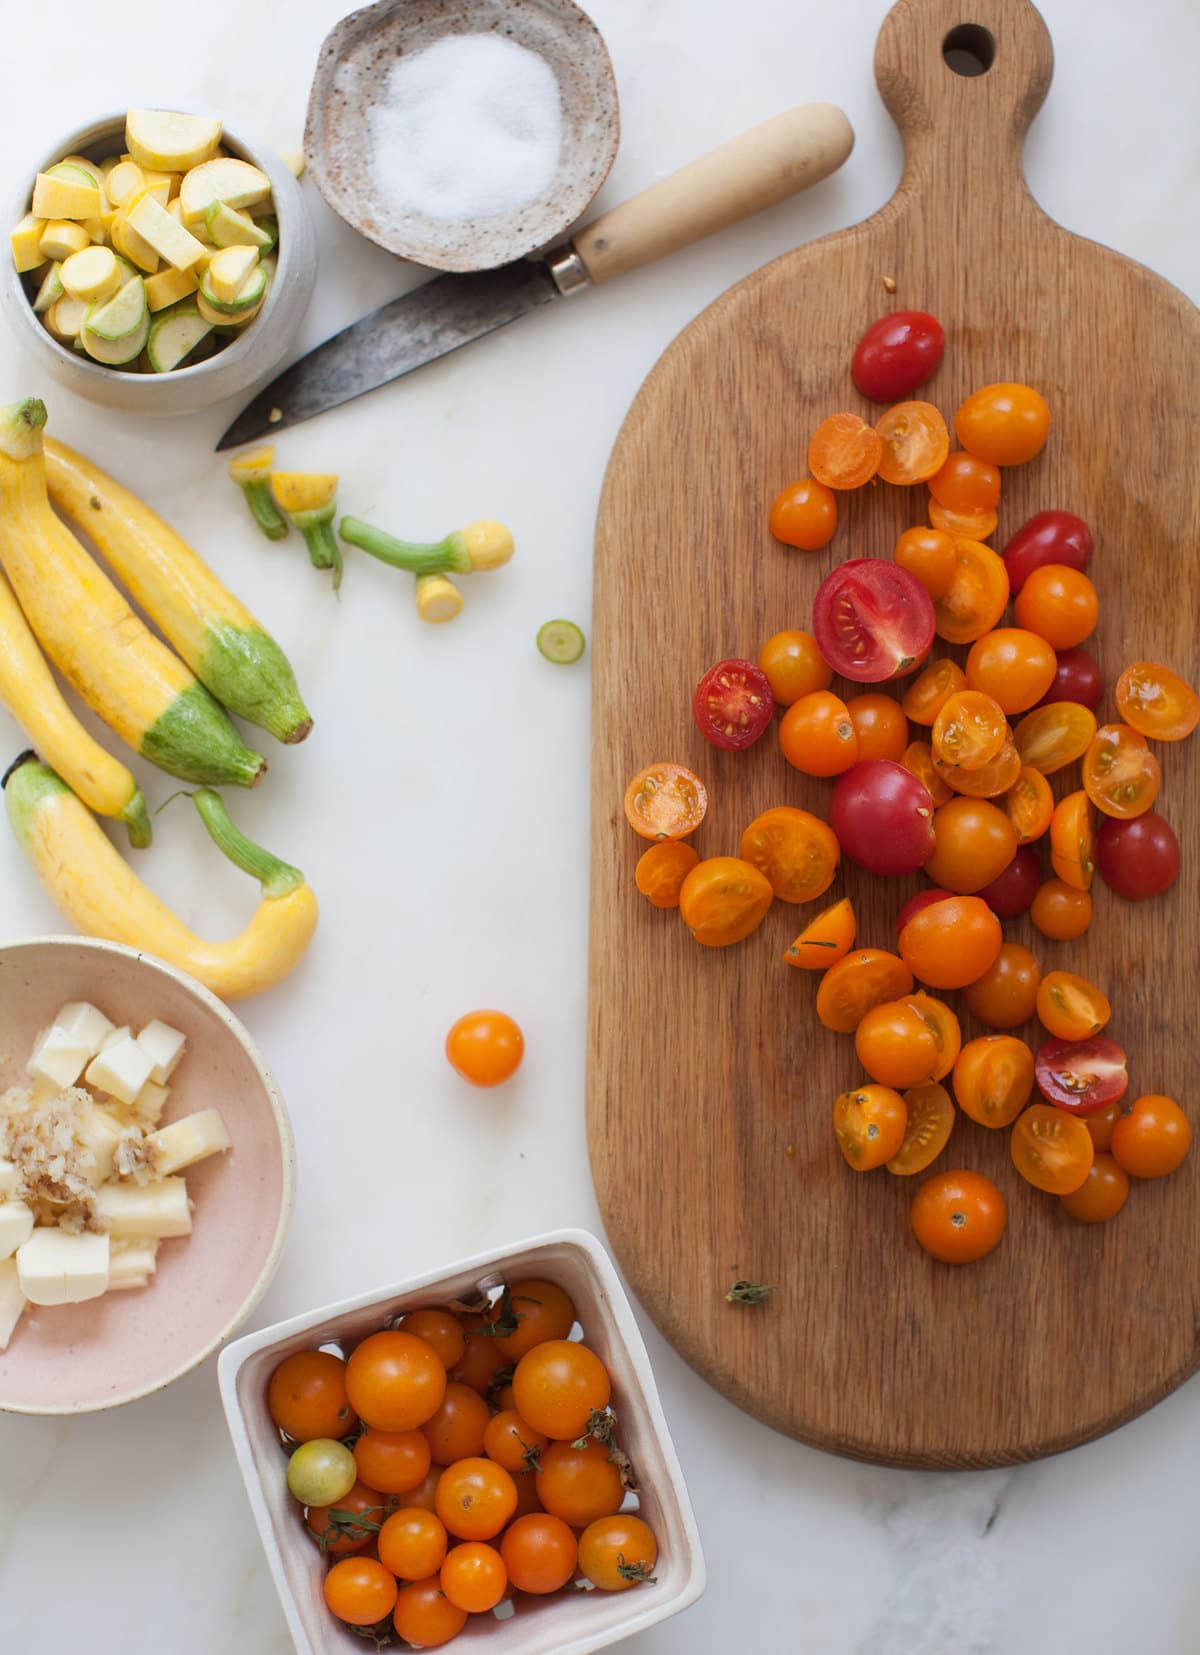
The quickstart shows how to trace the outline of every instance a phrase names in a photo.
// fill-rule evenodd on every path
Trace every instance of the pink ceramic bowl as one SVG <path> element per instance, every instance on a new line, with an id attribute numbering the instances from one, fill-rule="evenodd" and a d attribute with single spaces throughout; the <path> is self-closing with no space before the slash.
<path id="1" fill-rule="evenodd" d="M 222 1345 L 257 1305 L 277 1269 L 294 1202 L 294 1148 L 288 1114 L 270 1073 L 245 1028 L 214 995 L 182 972 L 120 944 L 70 936 L 0 946 L 0 1092 L 22 1081 L 34 1037 L 66 1002 L 89 999 L 117 1023 L 143 1024 L 157 1017 L 186 1033 L 188 1049 L 172 1081 L 164 1120 L 210 1107 L 220 1108 L 233 1141 L 232 1151 L 194 1166 L 185 1175 L 195 1207 L 193 1235 L 164 1242 L 152 1284 L 75 1306 L 27 1308 L 0 1360 L 0 1409 L 29 1414 L 73 1414 L 101 1410 L 145 1397 L 183 1375 Z"/>

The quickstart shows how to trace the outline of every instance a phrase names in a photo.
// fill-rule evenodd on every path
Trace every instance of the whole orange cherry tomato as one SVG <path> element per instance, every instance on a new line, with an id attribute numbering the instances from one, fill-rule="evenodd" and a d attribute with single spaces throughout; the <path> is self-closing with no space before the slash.
<path id="1" fill-rule="evenodd" d="M 518 1493 L 511 1474 L 498 1464 L 483 1457 L 468 1457 L 444 1469 L 435 1493 L 436 1514 L 449 1533 L 461 1539 L 482 1540 L 491 1539 L 502 1530 L 515 1510 Z"/>
<path id="2" fill-rule="evenodd" d="M 975 511 L 958 511 L 943 505 L 931 498 L 928 507 L 929 522 L 933 528 L 950 535 L 953 540 L 966 540 L 979 543 L 985 542 L 996 530 L 998 523 L 998 513 L 993 509 L 982 509 Z"/>
<path id="3" fill-rule="evenodd" d="M 864 1015 L 873 1007 L 911 992 L 913 985 L 912 973 L 902 959 L 887 951 L 876 949 L 859 949 L 849 954 L 826 971 L 818 987 L 816 1002 L 817 1015 L 823 1025 L 836 1032 L 853 1033 Z"/>
<path id="4" fill-rule="evenodd" d="M 935 885 L 963 894 L 978 891 L 995 879 L 1010 863 L 1016 851 L 1016 836 L 1008 816 L 989 801 L 958 797 L 936 811 L 934 817 L 935 851 L 926 865 L 926 872 Z"/>
<path id="5" fill-rule="evenodd" d="M 757 664 L 768 680 L 776 703 L 783 707 L 788 707 L 805 695 L 828 689 L 833 677 L 832 671 L 821 655 L 815 639 L 810 633 L 800 630 L 786 630 L 775 634 L 764 644 L 759 654 Z"/>
<path id="6" fill-rule="evenodd" d="M 842 773 L 859 760 L 858 737 L 845 702 L 828 691 L 819 691 L 801 697 L 786 710 L 779 724 L 779 739 L 784 758 L 794 767 L 812 776 L 830 776 Z"/>
<path id="7" fill-rule="evenodd" d="M 967 1007 L 978 1020 L 991 1028 L 1005 1030 L 1017 1027 L 1032 1018 L 1035 1012 L 1041 969 L 1034 955 L 1020 944 L 1008 942 L 1002 945 L 996 959 L 986 972 L 967 987 L 965 996 Z"/>
<path id="8" fill-rule="evenodd" d="M 1084 1040 L 1104 1027 L 1112 1012 L 1107 998 L 1097 987 L 1080 976 L 1064 971 L 1052 971 L 1042 980 L 1037 993 L 1037 1011 L 1040 1021 L 1051 1035 L 1070 1041 Z"/>
<path id="9" fill-rule="evenodd" d="M 329 1558 L 355 1554 L 366 1550 L 374 1541 L 380 1526 L 394 1503 L 394 1498 L 361 1482 L 356 1482 L 352 1489 L 331 1507 L 309 1507 L 305 1516 L 305 1526 L 308 1533 L 319 1546 L 324 1557 Z"/>
<path id="10" fill-rule="evenodd" d="M 809 812 L 790 806 L 776 806 L 760 814 L 744 829 L 740 844 L 740 857 L 766 876 L 775 895 L 782 901 L 797 904 L 816 900 L 834 881 L 840 859 L 840 845 L 829 825 Z"/>
<path id="11" fill-rule="evenodd" d="M 494 1607 L 504 1595 L 507 1584 L 507 1572 L 500 1553 L 495 1547 L 482 1542 L 466 1542 L 450 1548 L 439 1572 L 441 1589 L 450 1603 L 471 1613 L 485 1613 Z"/>
<path id="12" fill-rule="evenodd" d="M 970 1118 L 986 1128 L 1002 1128 L 1011 1124 L 1027 1103 L 1034 1086 L 1035 1066 L 1033 1053 L 1025 1042 L 1011 1035 L 996 1034 L 978 1038 L 963 1046 L 953 1072 L 954 1093 L 959 1105 Z"/>
<path id="13" fill-rule="evenodd" d="M 1128 1114 L 1119 1114 L 1112 1132 L 1111 1153 L 1121 1168 L 1131 1176 L 1146 1179 L 1164 1176 L 1175 1170 L 1186 1156 L 1191 1140 L 1191 1128 L 1186 1116 L 1174 1100 L 1161 1094 L 1147 1094 L 1137 1099 Z"/>
<path id="14" fill-rule="evenodd" d="M 623 1591 L 641 1583 L 652 1583 L 655 1578 L 652 1573 L 657 1557 L 657 1544 L 653 1532 L 642 1518 L 630 1513 L 622 1513 L 591 1523 L 579 1537 L 579 1567 L 585 1578 L 602 1591 Z"/>
<path id="15" fill-rule="evenodd" d="M 762 872 L 747 861 L 733 857 L 714 857 L 699 862 L 686 877 L 681 890 L 679 908 L 682 919 L 698 942 L 710 947 L 724 947 L 744 939 L 760 925 L 774 898 L 771 884 Z"/>
<path id="16" fill-rule="evenodd" d="M 629 824 L 642 837 L 653 840 L 682 838 L 695 831 L 704 818 L 707 808 L 707 794 L 704 785 L 694 773 L 682 766 L 668 762 L 659 762 L 638 772 L 629 783 L 624 796 L 624 811 Z"/>
<path id="17" fill-rule="evenodd" d="M 996 627 L 1008 602 L 1009 586 L 1007 570 L 1002 558 L 993 550 L 980 542 L 963 538 L 955 541 L 955 572 L 950 585 L 935 605 L 935 627 L 936 635 L 953 644 L 971 643 Z"/>
<path id="18" fill-rule="evenodd" d="M 934 762 L 937 772 L 948 786 L 958 793 L 977 798 L 993 799 L 1005 796 L 1018 779 L 1022 768 L 1019 754 L 1013 742 L 1009 737 L 994 758 L 980 768 L 973 769 L 947 764 L 935 755 Z"/>
<path id="19" fill-rule="evenodd" d="M 1063 796 L 1053 810 L 1050 827 L 1051 861 L 1053 870 L 1058 879 L 1067 885 L 1084 892 L 1090 891 L 1095 871 L 1095 842 L 1091 802 L 1082 790 Z"/>
<path id="20" fill-rule="evenodd" d="M 954 575 L 956 561 L 953 539 L 949 534 L 932 527 L 927 529 L 919 526 L 903 531 L 897 540 L 893 554 L 895 561 L 915 576 L 935 602 L 945 593 Z"/>
<path id="21" fill-rule="evenodd" d="M 553 1339 L 567 1339 L 575 1320 L 575 1307 L 569 1295 L 559 1286 L 542 1278 L 525 1278 L 511 1282 L 489 1312 L 496 1349 L 510 1362 L 514 1362 L 537 1344 Z"/>
<path id="22" fill-rule="evenodd" d="M 929 662 L 908 687 L 901 703 L 901 708 L 907 718 L 920 725 L 932 726 L 942 708 L 949 699 L 966 688 L 965 674 L 959 665 L 947 657 Z"/>
<path id="23" fill-rule="evenodd" d="M 432 1417 L 442 1402 L 447 1384 L 446 1371 L 433 1347 L 409 1332 L 385 1330 L 369 1335 L 351 1353 L 346 1366 L 346 1389 L 351 1404 L 368 1427 L 397 1432 L 416 1428 Z"/>
<path id="24" fill-rule="evenodd" d="M 1115 692 L 1116 705 L 1125 722 L 1144 736 L 1160 741 L 1175 741 L 1185 738 L 1200 722 L 1200 698 L 1186 681 L 1165 666 L 1147 662 L 1137 662 L 1126 668 L 1119 678 Z"/>
<path id="25" fill-rule="evenodd" d="M 955 896 L 932 903 L 913 914 L 901 930 L 898 945 L 903 962 L 922 981 L 936 988 L 959 988 L 977 979 L 994 963 L 1003 941 L 1000 922 L 980 897 Z"/>
<path id="26" fill-rule="evenodd" d="M 1084 788 L 1093 804 L 1106 816 L 1124 819 L 1140 816 L 1150 809 L 1157 797 L 1161 781 L 1161 771 L 1157 758 L 1148 748 L 1145 737 L 1127 724 L 1105 724 L 1098 729 L 1083 758 L 1082 777 Z"/>
<path id="27" fill-rule="evenodd" d="M 905 1137 L 907 1114 L 903 1099 L 897 1091 L 884 1085 L 869 1084 L 841 1094 L 835 1101 L 833 1115 L 835 1133 L 839 1147 L 848 1164 L 856 1171 L 867 1171 L 882 1165 L 899 1153 Z"/>
<path id="28" fill-rule="evenodd" d="M 1113 1131 L 1123 1103 L 1119 1099 L 1102 1110 L 1093 1112 L 1082 1117 L 1088 1129 L 1097 1153 L 1105 1152 L 1110 1149 Z"/>
<path id="29" fill-rule="evenodd" d="M 517 1518 L 505 1531 L 501 1541 L 501 1551 L 511 1583 L 516 1590 L 537 1595 L 546 1595 L 558 1591 L 574 1575 L 578 1553 L 578 1542 L 570 1527 L 552 1514 L 536 1513 Z"/>
<path id="30" fill-rule="evenodd" d="M 405 1493 L 421 1484 L 428 1473 L 431 1461 L 429 1442 L 419 1427 L 408 1431 L 390 1432 L 365 1429 L 354 1444 L 353 1451 L 361 1481 L 384 1494 Z"/>
<path id="31" fill-rule="evenodd" d="M 459 1075 L 476 1086 L 491 1087 L 510 1079 L 522 1061 L 525 1041 L 517 1023 L 505 1013 L 494 1010 L 481 1010 L 466 1014 L 455 1022 L 446 1037 L 445 1048 L 447 1059 Z"/>
<path id="32" fill-rule="evenodd" d="M 1076 1190 L 1060 1197 L 1061 1206 L 1073 1218 L 1084 1223 L 1098 1223 L 1107 1221 L 1116 1215 L 1124 1205 L 1129 1193 L 1129 1178 L 1110 1153 L 1097 1153 L 1084 1183 Z"/>
<path id="33" fill-rule="evenodd" d="M 484 1433 L 484 1453 L 514 1475 L 538 1466 L 540 1451 L 547 1446 L 549 1439 L 535 1430 L 513 1409 L 499 1411 L 490 1418 Z"/>
<path id="34" fill-rule="evenodd" d="M 1096 588 L 1085 573 L 1068 565 L 1045 564 L 1030 572 L 1015 600 L 1015 612 L 1018 624 L 1044 638 L 1056 651 L 1071 649 L 1084 641 L 1094 630 L 1098 617 L 1098 599 Z"/>
<path id="35" fill-rule="evenodd" d="M 858 416 L 850 413 L 839 413 L 822 420 L 811 437 L 808 453 L 809 469 L 815 479 L 831 490 L 848 490 L 862 486 L 877 473 L 883 453 L 883 443 L 878 433 Z"/>
<path id="36" fill-rule="evenodd" d="M 775 498 L 770 511 L 769 524 L 771 534 L 782 543 L 802 550 L 813 551 L 824 547 L 833 539 L 837 522 L 836 498 L 830 489 L 810 476 L 790 485 Z"/>
<path id="37" fill-rule="evenodd" d="M 680 840 L 666 840 L 650 846 L 639 859 L 635 869 L 635 883 L 638 891 L 647 897 L 654 907 L 666 909 L 679 907 L 680 892 L 686 876 L 699 861 L 699 855 L 692 846 Z"/>
<path id="38" fill-rule="evenodd" d="M 1026 384 L 1005 382 L 985 386 L 968 396 L 956 412 L 954 424 L 959 443 L 972 454 L 992 465 L 1004 467 L 1026 463 L 1040 452 L 1048 436 L 1051 418 L 1049 406 L 1039 392 Z"/>
<path id="39" fill-rule="evenodd" d="M 274 1424 L 294 1441 L 300 1443 L 320 1438 L 340 1439 L 355 1430 L 358 1421 L 348 1401 L 345 1378 L 346 1363 L 339 1357 L 324 1351 L 300 1351 L 286 1358 L 273 1370 L 268 1386 L 267 1401 L 268 1411 Z"/>
<path id="40" fill-rule="evenodd" d="M 900 704 L 891 697 L 881 693 L 867 693 L 851 699 L 846 705 L 857 735 L 859 760 L 885 759 L 898 763 L 908 743 L 908 725 Z"/>
<path id="41" fill-rule="evenodd" d="M 943 1150 L 950 1137 L 955 1121 L 955 1107 L 946 1089 L 934 1080 L 907 1090 L 902 1094 L 906 1112 L 905 1135 L 899 1150 L 886 1164 L 888 1171 L 899 1176 L 911 1176 L 926 1169 Z"/>
<path id="42" fill-rule="evenodd" d="M 425 1579 L 439 1571 L 447 1550 L 447 1532 L 440 1518 L 431 1510 L 413 1507 L 405 1507 L 393 1513 L 380 1528 L 377 1541 L 380 1560 L 394 1574 L 404 1579 Z"/>
<path id="43" fill-rule="evenodd" d="M 540 1466 L 536 1473 L 538 1496 L 545 1510 L 578 1530 L 598 1518 L 616 1513 L 623 1502 L 626 1490 L 618 1464 L 611 1459 L 607 1447 L 595 1439 L 588 1439 L 580 1446 L 564 1441 L 551 1442 L 540 1456 Z"/>
<path id="44" fill-rule="evenodd" d="M 429 1444 L 433 1463 L 446 1467 L 458 1460 L 482 1455 L 485 1429 L 491 1416 L 489 1406 L 482 1396 L 471 1387 L 460 1382 L 448 1382 L 442 1403 L 435 1413 L 421 1428 Z"/>
<path id="45" fill-rule="evenodd" d="M 941 470 L 929 479 L 930 494 L 937 503 L 953 511 L 972 513 L 994 509 L 1000 500 L 1001 476 L 997 467 L 960 448 L 951 452 Z"/>
<path id="46" fill-rule="evenodd" d="M 1035 709 L 1022 718 L 1013 731 L 1014 740 L 1021 755 L 1022 764 L 1046 775 L 1055 772 L 1084 755 L 1096 731 L 1095 713 L 1080 703 L 1063 701 L 1048 704 Z"/>
<path id="47" fill-rule="evenodd" d="M 346 1557 L 334 1563 L 324 1578 L 323 1592 L 326 1605 L 337 1618 L 350 1625 L 367 1626 L 376 1624 L 390 1614 L 395 1604 L 398 1588 L 396 1578 L 376 1559 L 361 1557 Z"/>
<path id="48" fill-rule="evenodd" d="M 883 1003 L 870 1009 L 860 1021 L 855 1032 L 855 1048 L 860 1064 L 870 1077 L 886 1086 L 900 1090 L 917 1085 L 932 1078 L 937 1056 L 937 1046 L 933 1032 L 915 1007 L 902 999 Z"/>
<path id="49" fill-rule="evenodd" d="M 955 1014 L 945 1002 L 920 990 L 916 990 L 904 997 L 906 1003 L 916 1010 L 933 1034 L 937 1053 L 932 1075 L 934 1081 L 939 1081 L 952 1070 L 962 1044 L 960 1024 Z"/>
<path id="50" fill-rule="evenodd" d="M 910 744 L 901 756 L 900 763 L 921 781 L 926 788 L 935 807 L 941 806 L 949 801 L 952 796 L 952 790 L 949 784 L 939 773 L 936 767 L 930 744 L 918 741 Z"/>
<path id="51" fill-rule="evenodd" d="M 598 1357 L 588 1347 L 571 1340 L 549 1340 L 533 1347 L 518 1362 L 513 1381 L 515 1408 L 533 1427 L 554 1440 L 575 1440 L 587 1430 L 593 1413 L 602 1412 L 608 1405 L 611 1389 L 609 1375 Z"/>
<path id="52" fill-rule="evenodd" d="M 1060 941 L 1071 940 L 1083 934 L 1091 924 L 1092 900 L 1089 891 L 1075 887 L 1059 878 L 1054 878 L 1041 884 L 1030 909 L 1030 917 L 1036 928 L 1049 938 Z"/>
<path id="53" fill-rule="evenodd" d="M 1087 1178 L 1095 1156 L 1093 1140 L 1081 1118 L 1045 1104 L 1034 1104 L 1027 1108 L 1014 1124 L 1010 1142 L 1011 1157 L 1020 1175 L 1036 1187 L 1051 1194 L 1066 1195 L 1078 1190 Z"/>
<path id="54" fill-rule="evenodd" d="M 944 418 L 935 406 L 925 401 L 911 400 L 898 403 L 887 410 L 876 423 L 875 429 L 882 441 L 882 451 L 877 474 L 889 483 L 903 485 L 918 483 L 934 476 L 943 466 L 949 453 L 949 436 Z"/>
<path id="55" fill-rule="evenodd" d="M 948 1171 L 931 1176 L 918 1188 L 911 1210 L 911 1223 L 915 1237 L 924 1250 L 937 1260 L 951 1264 L 974 1262 L 990 1253 L 1001 1240 L 1007 1220 L 1007 1206 L 1003 1194 L 991 1180 L 980 1174 L 969 1171 Z"/>
<path id="56" fill-rule="evenodd" d="M 1023 765 L 1014 784 L 1003 797 L 1002 804 L 1016 832 L 1018 845 L 1028 844 L 1042 836 L 1050 826 L 1054 808 L 1054 801 L 1051 789 L 1041 772 Z"/>
<path id="57" fill-rule="evenodd" d="M 935 762 L 968 770 L 981 770 L 995 759 L 1005 745 L 1009 732 L 1004 710 L 992 696 L 976 690 L 965 690 L 952 695 L 943 703 L 933 723 L 931 741 Z"/>
<path id="58" fill-rule="evenodd" d="M 1012 715 L 1031 709 L 1049 690 L 1057 672 L 1057 656 L 1049 644 L 1035 633 L 1018 628 L 999 628 L 986 633 L 971 646 L 966 663 L 966 680 L 971 689 L 985 692 L 995 700 L 1006 714 Z"/>
<path id="59" fill-rule="evenodd" d="M 393 1622 L 396 1632 L 405 1642 L 423 1649 L 440 1647 L 453 1639 L 467 1623 L 467 1612 L 456 1607 L 445 1597 L 438 1579 L 426 1579 L 406 1584 L 399 1589 L 393 1614 Z"/>
<path id="60" fill-rule="evenodd" d="M 466 1346 L 462 1324 L 448 1307 L 435 1306 L 422 1308 L 406 1313 L 398 1324 L 402 1331 L 412 1333 L 432 1346 L 447 1370 L 452 1369 L 462 1358 Z"/>
<path id="61" fill-rule="evenodd" d="M 823 911 L 810 923 L 785 952 L 784 959 L 790 965 L 805 969 L 827 970 L 845 957 L 853 945 L 856 932 L 856 920 L 850 899 L 843 898 Z"/>

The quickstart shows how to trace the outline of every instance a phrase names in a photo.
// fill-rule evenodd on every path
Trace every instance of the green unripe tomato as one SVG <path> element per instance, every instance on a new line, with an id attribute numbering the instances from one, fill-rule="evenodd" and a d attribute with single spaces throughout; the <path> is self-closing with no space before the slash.
<path id="1" fill-rule="evenodd" d="M 316 1438 L 297 1447 L 288 1461 L 287 1480 L 289 1491 L 302 1505 L 321 1508 L 331 1506 L 348 1494 L 358 1478 L 356 1463 L 353 1453 L 340 1442 L 327 1438 Z"/>

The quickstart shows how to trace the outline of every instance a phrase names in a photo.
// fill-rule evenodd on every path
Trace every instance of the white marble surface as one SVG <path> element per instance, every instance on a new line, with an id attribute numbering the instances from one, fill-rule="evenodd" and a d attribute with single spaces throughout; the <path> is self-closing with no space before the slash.
<path id="1" fill-rule="evenodd" d="M 545 667 L 531 646 L 538 623 L 560 612 L 588 624 L 591 521 L 610 444 L 637 384 L 676 330 L 726 286 L 792 244 L 858 220 L 887 198 L 899 174 L 899 144 L 873 89 L 870 54 L 886 0 L 844 0 L 829 11 L 782 0 L 591 0 L 612 52 L 623 109 L 623 147 L 601 201 L 611 203 L 773 111 L 812 98 L 841 103 L 859 134 L 850 164 L 814 192 L 671 262 L 535 316 L 408 381 L 287 435 L 279 445 L 289 467 L 340 470 L 346 507 L 422 538 L 483 513 L 511 521 L 521 549 L 507 572 L 475 582 L 452 629 L 418 629 L 407 594 L 388 571 L 356 557 L 339 607 L 296 549 L 258 540 L 210 449 L 229 411 L 151 427 L 48 393 L 54 429 L 142 488 L 270 622 L 300 666 L 318 727 L 303 749 L 273 752 L 269 785 L 237 803 L 248 829 L 306 868 L 324 906 L 312 957 L 286 986 L 243 1010 L 274 1065 L 293 1112 L 302 1161 L 295 1229 L 261 1321 L 561 1222 L 597 1224 L 583 1137 L 589 689 L 587 671 Z M 1089 1448 L 1013 1472 L 950 1476 L 890 1472 L 830 1459 L 765 1430 L 713 1394 L 646 1328 L 706 1543 L 711 1587 L 700 1606 L 629 1645 L 648 1655 L 741 1649 L 847 1655 L 1196 1655 L 1200 1644 L 1192 1469 L 1200 1426 L 1200 1385 L 1193 1382 L 1149 1415 Z M 164 1394 L 117 1414 L 68 1423 L 0 1418 L 0 1638 L 22 1652 L 63 1636 L 103 1655 L 203 1655 L 212 1650 L 286 1653 L 289 1644 L 227 1446 L 211 1363 Z M 1143 260 L 1198 298 L 1200 131 L 1194 98 L 1200 15 L 1192 0 L 1044 0 L 1059 67 L 1026 153 L 1034 193 L 1061 222 Z M 128 103 L 211 104 L 285 149 L 298 145 L 311 67 L 339 0 L 212 0 L 199 11 L 121 0 L 115 62 L 82 48 L 96 14 L 83 0 L 59 0 L 52 18 L 27 6 L 6 20 L 4 165 L 100 106 Z M 188 918 L 216 934 L 244 922 L 253 898 L 244 878 L 217 865 L 185 803 L 173 806 L 141 867 Z M 418 278 L 353 236 L 313 202 L 325 263 L 304 339 L 310 345 Z M 442 1032 L 463 1008 L 498 1000 L 525 1025 L 529 1054 L 517 1082 L 496 1096 L 457 1085 L 441 1057 Z M 7 834 L 0 835 L 0 933 L 11 938 L 56 928 Z M 0 399 L 46 391 L 6 338 L 0 342 Z M 346 1070 L 351 1036 L 381 1043 L 388 1081 Z M 0 713 L 0 754 L 19 739 Z"/>

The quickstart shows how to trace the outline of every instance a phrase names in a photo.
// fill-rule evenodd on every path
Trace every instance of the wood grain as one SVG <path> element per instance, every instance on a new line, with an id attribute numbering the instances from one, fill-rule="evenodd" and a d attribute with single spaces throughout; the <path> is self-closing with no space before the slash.
<path id="1" fill-rule="evenodd" d="M 712 802 L 696 844 L 702 855 L 736 852 L 742 826 L 766 806 L 790 802 L 826 813 L 829 787 L 788 769 L 771 734 L 746 754 L 716 753 L 692 726 L 689 693 L 705 668 L 723 655 L 751 655 L 779 628 L 809 625 L 811 597 L 827 570 L 851 555 L 889 556 L 899 530 L 925 518 L 925 492 L 874 486 L 845 499 L 837 536 L 825 553 L 787 552 L 766 533 L 767 504 L 803 470 L 808 434 L 819 417 L 844 407 L 868 413 L 849 381 L 849 356 L 864 327 L 889 308 L 930 308 L 946 325 L 947 357 L 926 393 L 949 415 L 970 389 L 1001 379 L 1030 380 L 1049 398 L 1055 424 L 1042 456 L 1004 476 L 998 546 L 1036 509 L 1068 507 L 1093 525 L 1102 616 L 1094 646 L 1110 686 L 1129 659 L 1160 659 L 1196 681 L 1200 519 L 1194 450 L 1200 419 L 1200 316 L 1181 294 L 1146 270 L 1053 224 L 1029 195 L 1019 161 L 1025 132 L 1049 88 L 1053 54 L 1044 24 L 1027 0 L 901 0 L 884 22 L 875 56 L 878 86 L 906 141 L 906 167 L 895 197 L 869 222 L 777 260 L 727 293 L 683 332 L 651 372 L 620 433 L 606 478 L 596 536 L 589 1140 L 595 1182 L 611 1240 L 634 1291 L 683 1357 L 731 1400 L 776 1427 L 826 1449 L 884 1463 L 934 1467 L 996 1466 L 1052 1453 L 1101 1434 L 1159 1400 L 1197 1367 L 1200 1306 L 1198 1156 L 1171 1179 L 1139 1186 L 1114 1224 L 1084 1228 L 1015 1176 L 1007 1139 L 960 1118 L 942 1165 L 978 1168 L 999 1180 L 1011 1203 L 1007 1236 L 987 1261 L 959 1270 L 929 1261 L 908 1233 L 911 1181 L 848 1172 L 831 1137 L 832 1098 L 860 1078 L 851 1043 L 815 1023 L 813 975 L 786 969 L 781 952 L 815 910 L 776 905 L 757 934 L 727 951 L 699 948 L 674 914 L 651 910 L 632 885 L 640 849 L 620 811 L 625 779 L 651 759 L 677 758 L 705 776 Z M 1115 1006 L 1111 1032 L 1131 1051 L 1132 1093 L 1165 1090 L 1194 1108 L 1200 1029 L 1194 1004 L 1200 859 L 1196 741 L 1163 748 L 1163 810 L 1181 838 L 1184 873 L 1167 898 L 1123 904 L 1097 882 L 1095 924 L 1077 944 L 1050 944 L 1021 920 L 1004 928 L 1051 967 L 1071 967 L 1104 984 Z M 831 893 L 854 898 L 861 942 L 892 947 L 897 909 L 923 880 L 875 880 L 848 867 Z M 964 79 L 942 61 L 943 37 L 964 19 L 987 27 L 996 45 L 990 71 Z M 777 1285 L 770 1305 L 752 1310 L 724 1302 L 728 1284 L 743 1276 Z"/>

